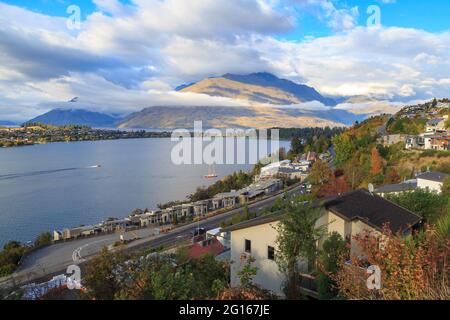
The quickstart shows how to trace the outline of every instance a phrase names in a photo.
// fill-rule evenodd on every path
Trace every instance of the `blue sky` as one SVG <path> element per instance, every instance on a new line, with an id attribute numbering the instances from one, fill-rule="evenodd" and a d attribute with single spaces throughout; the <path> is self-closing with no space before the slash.
<path id="1" fill-rule="evenodd" d="M 243 101 L 230 101 L 202 95 L 181 95 L 172 89 L 178 85 L 226 73 L 246 73 L 264 71 L 312 86 L 326 96 L 366 96 L 395 103 L 430 99 L 434 97 L 448 97 L 450 93 L 450 1 L 444 0 L 172 0 L 39 0 L 33 1 L 3 0 L 0 4 L 0 120 L 23 120 L 39 114 L 76 96 L 88 106 L 110 112 L 131 112 L 150 105 L 180 104 L 185 105 L 241 105 Z M 69 5 L 79 5 L 82 15 L 81 28 L 74 30 L 68 27 L 66 10 Z M 381 13 L 381 26 L 368 28 L 366 11 L 369 5 L 378 5 Z"/>

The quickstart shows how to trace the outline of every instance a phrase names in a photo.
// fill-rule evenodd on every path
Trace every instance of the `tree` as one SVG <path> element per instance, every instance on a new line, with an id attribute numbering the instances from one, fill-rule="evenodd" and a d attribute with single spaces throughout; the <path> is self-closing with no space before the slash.
<path id="1" fill-rule="evenodd" d="M 243 267 L 237 274 L 240 280 L 240 286 L 244 288 L 249 288 L 255 285 L 253 283 L 253 278 L 257 275 L 258 269 L 257 267 L 253 266 L 254 261 L 255 263 L 255 258 L 251 256 L 247 256 L 244 262 L 245 262 L 244 266 Z"/>
<path id="2" fill-rule="evenodd" d="M 318 286 L 318 292 L 321 299 L 330 299 L 336 297 L 338 293 L 336 289 L 336 284 L 332 278 L 338 272 L 340 259 L 344 256 L 348 256 L 349 252 L 347 243 L 338 233 L 334 232 L 328 238 L 322 245 L 322 249 L 319 254 L 319 270 L 317 278 Z"/>
<path id="3" fill-rule="evenodd" d="M 298 276 L 300 269 L 300 262 L 307 262 L 309 270 L 314 266 L 317 253 L 316 243 L 324 233 L 324 227 L 317 228 L 316 224 L 318 220 L 323 214 L 323 207 L 314 207 L 309 204 L 294 200 L 288 202 L 285 209 L 285 214 L 276 228 L 278 232 L 276 261 L 279 266 L 280 270 L 286 274 L 286 294 L 289 299 L 294 299 L 299 298 Z"/>
<path id="4" fill-rule="evenodd" d="M 123 256 L 109 252 L 105 246 L 102 251 L 87 264 L 84 280 L 85 285 L 88 289 L 87 296 L 90 298 L 100 300 L 113 300 L 116 294 L 121 288 L 120 275 L 121 265 L 123 261 Z"/>
<path id="5" fill-rule="evenodd" d="M 442 193 L 443 195 L 448 197 L 449 195 L 450 197 L 450 177 L 448 177 L 444 180 L 442 188 Z"/>
<path id="6" fill-rule="evenodd" d="M 28 249 L 19 242 L 15 241 L 10 241 L 4 245 L 3 249 L 0 253 L 0 277 L 9 275 L 13 273 L 16 269 L 20 260 L 25 253 Z"/>
<path id="7" fill-rule="evenodd" d="M 328 164 L 320 160 L 317 160 L 313 165 L 310 173 L 308 178 L 310 182 L 314 185 L 318 185 L 319 186 L 324 184 L 328 182 L 332 176 L 332 172 Z"/>
<path id="8" fill-rule="evenodd" d="M 34 243 L 35 246 L 38 247 L 51 244 L 52 240 L 52 236 L 51 235 L 49 232 L 45 232 L 45 233 L 40 234 L 36 239 Z"/>
<path id="9" fill-rule="evenodd" d="M 328 182 L 320 187 L 317 192 L 317 197 L 319 198 L 323 198 L 330 197 L 342 194 L 347 192 L 350 191 L 350 187 L 347 182 L 345 177 L 344 176 L 337 178 L 333 175 L 332 175 Z"/>
<path id="10" fill-rule="evenodd" d="M 375 147 L 373 147 L 371 153 L 371 172 L 372 176 L 374 176 L 378 175 L 383 172 L 383 159 L 380 155 L 377 148 Z"/>
<path id="11" fill-rule="evenodd" d="M 301 139 L 297 137 L 293 137 L 291 141 L 291 148 L 292 152 L 296 155 L 301 154 L 303 151 L 303 146 L 302 141 Z"/>
<path id="12" fill-rule="evenodd" d="M 334 161 L 335 165 L 339 167 L 343 165 L 347 160 L 351 158 L 353 152 L 353 146 L 348 135 L 346 134 L 340 134 L 342 135 L 337 135 L 332 138 L 333 147 L 335 152 L 335 156 Z"/>
<path id="13" fill-rule="evenodd" d="M 401 181 L 401 177 L 400 176 L 394 168 L 391 168 L 387 173 L 385 177 L 385 183 L 389 184 L 393 184 L 398 183 Z"/>
<path id="14" fill-rule="evenodd" d="M 385 226 L 382 234 L 371 233 L 366 231 L 353 238 L 359 250 L 357 255 L 352 256 L 351 264 L 346 263 L 345 257 L 340 260 L 338 273 L 332 278 L 336 282 L 341 295 L 347 299 L 392 300 L 450 300 L 448 254 L 448 242 L 443 243 L 438 240 L 435 230 L 429 227 L 419 234 L 406 238 L 398 234 L 393 234 L 389 227 Z M 366 269 L 370 265 L 379 267 L 381 277 L 381 289 L 371 289 L 367 288 L 367 278 Z"/>
<path id="15" fill-rule="evenodd" d="M 434 223 L 441 217 L 448 214 L 449 206 L 448 197 L 442 194 L 435 193 L 425 189 L 417 189 L 410 192 L 405 192 L 398 194 L 387 194 L 385 198 L 419 215 L 424 218 L 430 223 Z"/>

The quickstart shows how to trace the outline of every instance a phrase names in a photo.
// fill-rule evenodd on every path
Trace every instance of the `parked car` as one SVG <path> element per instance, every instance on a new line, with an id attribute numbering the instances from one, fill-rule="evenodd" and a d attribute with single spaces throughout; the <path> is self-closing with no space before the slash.
<path id="1" fill-rule="evenodd" d="M 191 234 L 194 238 L 195 237 L 197 236 L 206 234 L 206 229 L 204 228 L 197 228 L 195 229 L 191 232 Z"/>

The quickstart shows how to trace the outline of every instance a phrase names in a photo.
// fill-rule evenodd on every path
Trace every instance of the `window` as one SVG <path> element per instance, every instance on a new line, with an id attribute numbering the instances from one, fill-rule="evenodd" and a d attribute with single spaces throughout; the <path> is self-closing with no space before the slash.
<path id="1" fill-rule="evenodd" d="M 275 251 L 274 247 L 268 246 L 268 259 L 271 260 L 275 260 Z"/>
<path id="2" fill-rule="evenodd" d="M 245 240 L 245 252 L 250 253 L 251 253 L 251 241 L 249 240 Z"/>

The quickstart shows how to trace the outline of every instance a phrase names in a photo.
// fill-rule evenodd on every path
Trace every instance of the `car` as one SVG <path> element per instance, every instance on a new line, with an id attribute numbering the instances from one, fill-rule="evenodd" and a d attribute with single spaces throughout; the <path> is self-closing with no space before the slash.
<path id="1" fill-rule="evenodd" d="M 201 235 L 206 234 L 206 229 L 204 228 L 197 228 L 195 229 L 191 232 L 191 235 L 194 237 Z"/>

